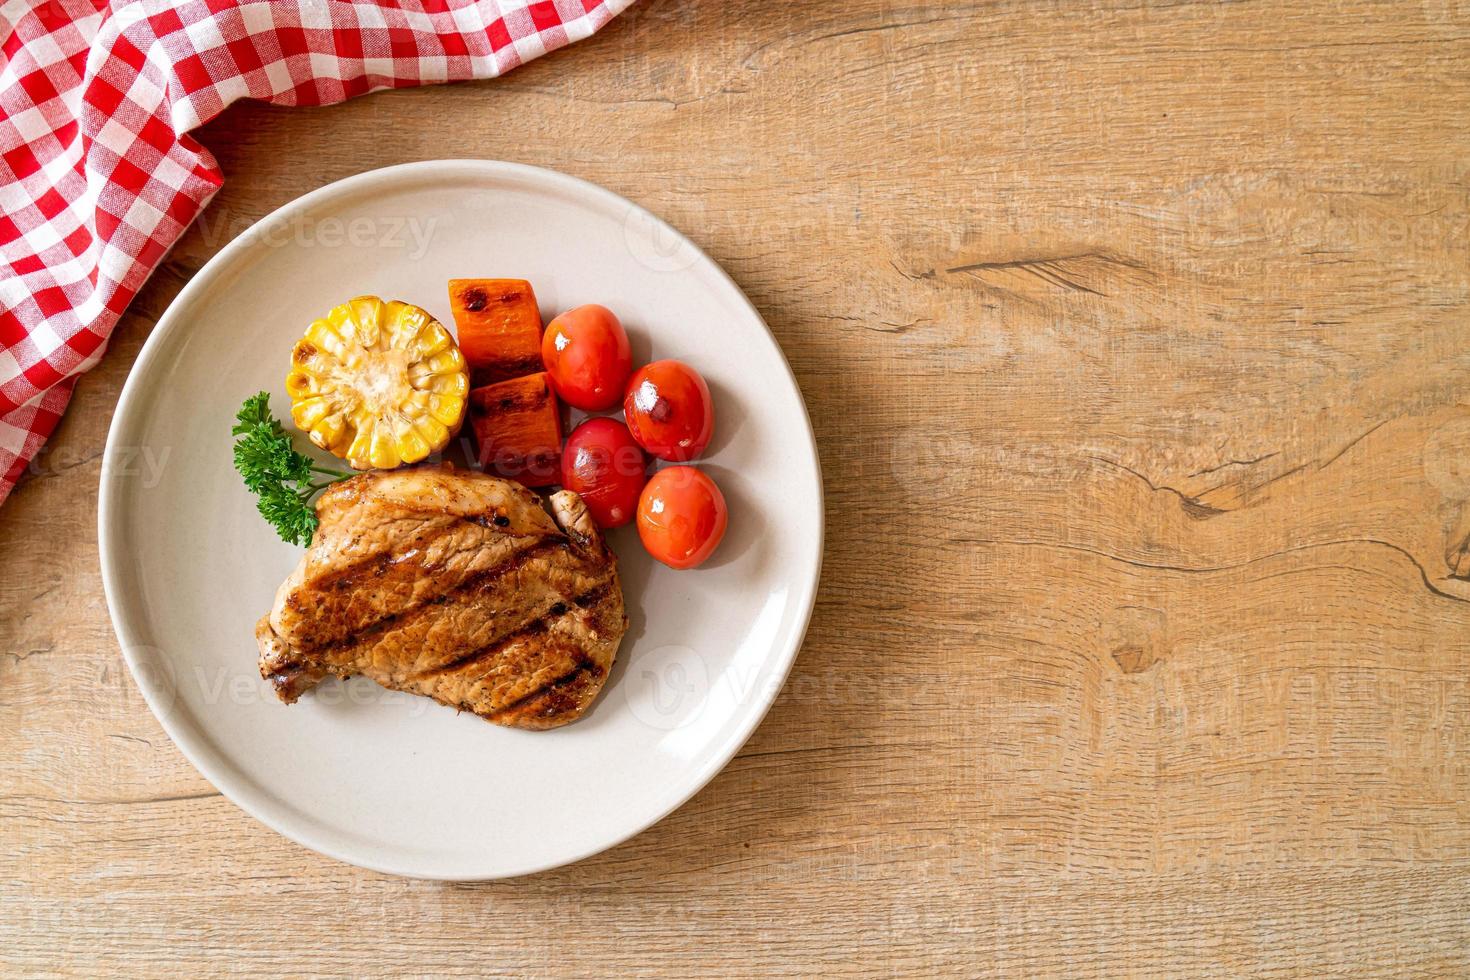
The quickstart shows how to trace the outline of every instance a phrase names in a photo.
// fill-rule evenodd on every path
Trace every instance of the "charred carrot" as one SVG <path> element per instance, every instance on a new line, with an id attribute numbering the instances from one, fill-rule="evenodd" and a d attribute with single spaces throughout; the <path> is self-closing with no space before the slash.
<path id="1" fill-rule="evenodd" d="M 472 385 L 486 385 L 542 371 L 540 354 L 542 323 L 538 305 L 530 282 L 513 279 L 455 279 L 449 281 L 450 304 L 457 329 L 459 345 L 470 369 Z"/>
<path id="2" fill-rule="evenodd" d="M 544 372 L 533 374 L 473 389 L 469 392 L 469 411 L 481 465 L 486 471 L 517 480 L 532 488 L 556 483 L 560 477 L 560 451 L 562 435 L 558 403 Z"/>

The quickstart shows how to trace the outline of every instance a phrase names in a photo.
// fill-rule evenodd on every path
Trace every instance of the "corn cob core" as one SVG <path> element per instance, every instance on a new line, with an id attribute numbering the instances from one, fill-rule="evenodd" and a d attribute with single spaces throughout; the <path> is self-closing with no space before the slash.
<path id="1" fill-rule="evenodd" d="M 463 423 L 470 380 L 464 358 L 451 334 L 422 308 L 398 301 L 386 302 L 375 296 L 361 296 L 333 308 L 326 316 L 313 322 L 293 349 L 286 386 L 292 401 L 292 418 L 317 446 L 347 461 L 354 469 L 387 469 L 419 461 L 444 448 Z"/>

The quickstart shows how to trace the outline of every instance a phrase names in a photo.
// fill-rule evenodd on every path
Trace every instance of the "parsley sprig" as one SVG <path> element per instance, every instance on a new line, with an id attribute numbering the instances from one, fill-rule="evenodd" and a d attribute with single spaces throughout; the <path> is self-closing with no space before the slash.
<path id="1" fill-rule="evenodd" d="M 268 392 L 262 391 L 246 400 L 237 414 L 232 433 L 237 438 L 234 444 L 234 464 L 248 489 L 257 496 L 257 509 L 286 542 L 303 545 L 309 543 L 318 525 L 318 520 L 310 501 L 320 490 L 355 474 L 318 466 L 311 458 L 295 450 L 290 437 L 270 411 Z"/>

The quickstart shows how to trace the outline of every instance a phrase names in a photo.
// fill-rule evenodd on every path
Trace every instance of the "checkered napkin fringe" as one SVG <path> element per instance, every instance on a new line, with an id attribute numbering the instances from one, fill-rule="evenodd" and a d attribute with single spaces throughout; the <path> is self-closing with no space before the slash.
<path id="1" fill-rule="evenodd" d="M 117 319 L 146 279 L 223 182 L 216 160 L 188 134 L 240 97 L 282 105 L 325 105 L 384 88 L 497 76 L 548 51 L 589 36 L 635 0 L 458 0 L 371 3 L 366 0 L 130 0 L 0 0 L 0 367 L 0 498 L 2 503 L 58 423 L 78 377 L 100 360 Z"/>

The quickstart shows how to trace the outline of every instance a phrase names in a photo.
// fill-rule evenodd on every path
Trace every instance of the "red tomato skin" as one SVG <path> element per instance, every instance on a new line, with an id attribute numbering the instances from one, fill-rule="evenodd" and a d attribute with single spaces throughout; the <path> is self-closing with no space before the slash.
<path id="1" fill-rule="evenodd" d="M 700 456 L 708 446 L 713 433 L 714 411 L 709 388 L 701 375 L 690 366 L 675 360 L 654 361 L 640 369 L 629 379 L 624 400 L 624 411 L 627 424 L 635 439 L 652 455 L 673 462 L 686 462 Z"/>
<path id="2" fill-rule="evenodd" d="M 585 411 L 602 411 L 616 407 L 623 393 L 633 366 L 628 336 L 616 315 L 606 308 L 596 304 L 588 304 L 566 312 L 552 320 L 542 337 L 541 354 L 543 363 L 560 400 Z"/>
<path id="3" fill-rule="evenodd" d="M 599 527 L 606 529 L 623 526 L 634 519 L 642 491 L 647 481 L 647 458 L 624 424 L 614 419 L 592 418 L 583 422 L 570 435 L 561 456 L 562 486 L 579 494 Z"/>
<path id="4" fill-rule="evenodd" d="M 640 538 L 650 555 L 669 567 L 682 570 L 696 567 L 708 559 L 721 542 L 728 526 L 728 509 L 723 495 L 713 480 L 701 470 L 686 466 L 674 466 L 656 472 L 644 488 L 638 504 L 637 526 Z"/>

